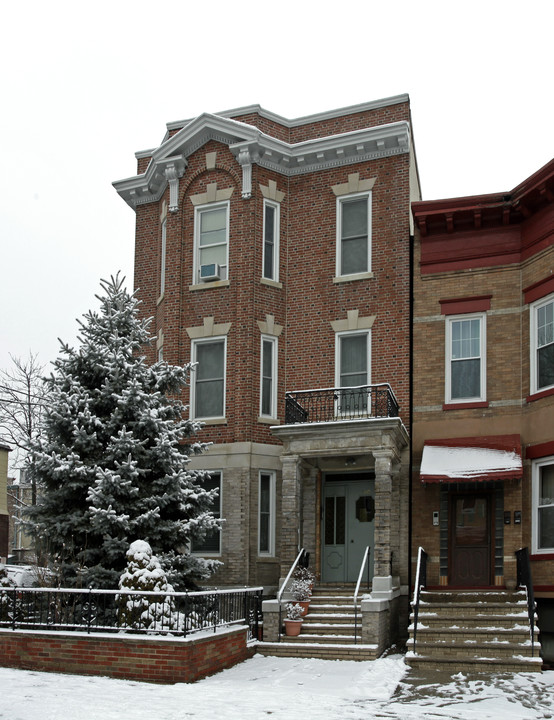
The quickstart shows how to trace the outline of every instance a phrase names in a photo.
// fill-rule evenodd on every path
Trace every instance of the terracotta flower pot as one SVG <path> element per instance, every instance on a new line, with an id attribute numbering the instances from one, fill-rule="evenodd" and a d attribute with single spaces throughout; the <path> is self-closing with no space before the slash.
<path id="1" fill-rule="evenodd" d="M 308 612 L 310 602 L 311 601 L 308 600 L 304 601 L 297 601 L 297 604 L 301 606 L 303 611 L 302 613 L 302 617 L 304 617 Z"/>
<path id="2" fill-rule="evenodd" d="M 300 633 L 303 620 L 298 620 L 286 619 L 284 620 L 285 628 L 285 632 L 286 636 L 298 636 Z"/>

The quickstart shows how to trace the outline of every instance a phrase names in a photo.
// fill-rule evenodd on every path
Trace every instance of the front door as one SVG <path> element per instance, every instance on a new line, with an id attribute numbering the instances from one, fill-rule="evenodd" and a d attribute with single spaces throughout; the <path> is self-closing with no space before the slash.
<path id="1" fill-rule="evenodd" d="M 370 546 L 369 573 L 370 580 L 373 576 L 374 498 L 374 481 L 368 473 L 358 473 L 349 475 L 328 474 L 325 478 L 323 495 L 322 554 L 322 582 L 353 582 L 357 581 L 366 547 Z M 367 578 L 367 566 L 363 578 Z"/>
<path id="2" fill-rule="evenodd" d="M 451 505 L 450 537 L 451 541 L 451 566 L 450 581 L 452 585 L 472 587 L 477 586 L 491 585 L 491 497 L 488 493 L 452 494 Z"/>

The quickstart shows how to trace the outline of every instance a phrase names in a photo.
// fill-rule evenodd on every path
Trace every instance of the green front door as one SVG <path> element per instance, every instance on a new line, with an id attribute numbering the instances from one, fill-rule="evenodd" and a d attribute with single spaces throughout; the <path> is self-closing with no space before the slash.
<path id="1" fill-rule="evenodd" d="M 374 481 L 370 473 L 336 474 L 325 475 L 323 494 L 322 557 L 322 582 L 353 582 L 357 581 L 366 547 L 370 546 L 369 577 L 373 577 L 374 497 Z M 363 576 L 367 579 L 367 566 Z"/>

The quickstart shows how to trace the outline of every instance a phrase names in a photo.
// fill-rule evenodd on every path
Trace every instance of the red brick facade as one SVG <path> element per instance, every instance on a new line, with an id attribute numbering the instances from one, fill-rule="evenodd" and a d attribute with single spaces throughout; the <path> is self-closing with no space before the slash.
<path id="1" fill-rule="evenodd" d="M 1 666 L 29 670 L 105 676 L 122 679 L 159 683 L 193 682 L 232 666 L 252 656 L 255 650 L 246 644 L 247 628 L 236 629 L 187 640 L 148 637 L 150 638 L 74 634 L 0 631 L 0 662 Z"/>
<path id="2" fill-rule="evenodd" d="M 222 472 L 222 515 L 226 521 L 221 536 L 221 568 L 215 582 L 275 585 L 299 542 L 307 548 L 321 573 L 321 506 L 325 472 L 334 467 L 345 468 L 345 456 L 370 478 L 375 474 L 375 456 L 359 429 L 359 445 L 325 450 L 312 448 L 298 467 L 289 510 L 282 468 L 282 440 L 271 428 L 285 423 L 285 392 L 334 387 L 337 383 L 337 326 L 351 332 L 362 326 L 370 339 L 369 383 L 389 383 L 400 407 L 401 440 L 399 447 L 385 447 L 384 470 L 398 477 L 394 497 L 401 497 L 406 518 L 394 517 L 390 528 L 391 506 L 378 511 L 384 530 L 378 541 L 383 568 L 388 565 L 394 538 L 397 572 L 407 584 L 407 522 L 408 472 L 406 436 L 410 421 L 410 201 L 419 198 L 408 97 L 400 97 L 290 121 L 255 107 L 168 125 L 168 138 L 150 156 L 139 154 L 137 177 L 116 183 L 116 189 L 136 211 L 135 283 L 145 316 L 154 318 L 153 334 L 163 338 L 163 359 L 175 364 L 190 361 L 193 338 L 226 337 L 225 406 L 222 418 L 208 419 L 199 439 L 214 443 L 206 455 L 195 460 L 195 467 Z M 222 281 L 201 283 L 195 275 L 195 207 L 221 198 L 229 203 L 228 271 Z M 371 270 L 342 277 L 337 268 L 338 205 L 342 196 L 370 196 Z M 261 338 L 265 327 L 277 343 L 277 409 L 273 417 L 260 417 Z M 272 552 L 259 553 L 259 473 L 265 471 L 275 474 L 274 545 Z M 264 199 L 271 198 L 279 207 L 279 278 L 263 279 Z M 166 223 L 165 293 L 160 293 L 162 218 Z M 292 518 L 286 539 L 281 518 Z M 156 359 L 156 347 L 151 348 L 149 360 Z"/>

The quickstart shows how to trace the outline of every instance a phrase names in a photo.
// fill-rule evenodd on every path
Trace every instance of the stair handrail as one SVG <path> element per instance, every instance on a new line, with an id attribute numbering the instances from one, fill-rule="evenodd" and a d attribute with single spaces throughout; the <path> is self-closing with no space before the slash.
<path id="1" fill-rule="evenodd" d="M 413 626 L 413 652 L 416 653 L 416 644 L 417 628 L 419 609 L 421 590 L 427 586 L 427 564 L 428 554 L 421 546 L 418 549 L 418 556 L 412 606 L 414 619 Z"/>
<path id="2" fill-rule="evenodd" d="M 515 552 L 517 563 L 517 587 L 525 587 L 526 591 L 531 643 L 531 652 L 533 658 L 534 656 L 534 641 L 535 615 L 536 605 L 534 595 L 529 551 L 528 547 L 524 547 Z"/>
<path id="3" fill-rule="evenodd" d="M 370 571 L 368 559 L 370 555 L 370 546 L 367 546 L 365 550 L 364 556 L 362 561 L 355 591 L 354 596 L 354 610 L 355 622 L 354 639 L 354 643 L 357 644 L 357 627 L 358 623 L 357 602 L 358 595 L 364 571 L 366 563 L 367 565 L 367 586 L 369 590 L 370 584 Z"/>
<path id="4" fill-rule="evenodd" d="M 286 577 L 282 585 L 277 594 L 277 598 L 279 609 L 278 641 L 280 642 L 281 637 L 282 615 L 282 597 L 291 578 L 298 564 L 304 555 L 304 547 L 299 552 Z"/>

